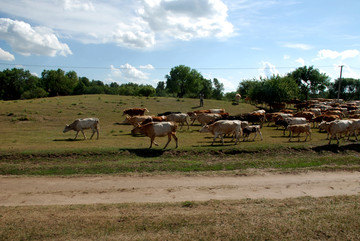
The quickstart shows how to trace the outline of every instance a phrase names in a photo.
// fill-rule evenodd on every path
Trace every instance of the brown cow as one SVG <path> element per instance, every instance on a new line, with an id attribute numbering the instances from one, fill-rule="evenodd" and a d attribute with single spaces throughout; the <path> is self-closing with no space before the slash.
<path id="1" fill-rule="evenodd" d="M 167 135 L 168 137 L 168 141 L 164 147 L 164 149 L 165 149 L 171 140 L 171 136 L 175 139 L 176 143 L 176 149 L 178 146 L 178 139 L 176 136 L 176 131 L 178 126 L 177 123 L 173 122 L 153 122 L 143 125 L 139 125 L 132 130 L 131 133 L 133 134 L 140 133 L 145 135 L 149 137 L 151 141 L 149 149 L 150 148 L 151 148 L 153 143 L 157 146 L 159 145 L 154 141 L 155 137 L 162 137 Z"/>
<path id="2" fill-rule="evenodd" d="M 135 116 L 143 116 L 145 113 L 146 112 L 144 111 L 149 112 L 147 108 L 129 108 L 131 109 L 126 109 L 123 111 L 123 115 L 129 115 L 130 117 Z"/>

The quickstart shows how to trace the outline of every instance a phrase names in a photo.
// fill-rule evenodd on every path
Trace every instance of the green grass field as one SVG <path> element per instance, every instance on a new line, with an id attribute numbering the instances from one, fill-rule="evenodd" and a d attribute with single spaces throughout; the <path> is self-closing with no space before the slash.
<path id="1" fill-rule="evenodd" d="M 59 175 L 82 174 L 110 174 L 136 172 L 159 172 L 224 171 L 245 170 L 249 168 L 261 168 L 290 169 L 302 168 L 323 169 L 348 169 L 355 170 L 359 169 L 359 154 L 360 146 L 359 142 L 341 140 L 340 146 L 327 144 L 326 135 L 313 128 L 311 140 L 304 142 L 304 137 L 300 137 L 300 143 L 296 138 L 290 143 L 287 135 L 283 136 L 283 131 L 271 125 L 265 124 L 262 130 L 264 141 L 257 137 L 255 141 L 241 142 L 236 145 L 229 138 L 225 138 L 225 145 L 221 145 L 220 139 L 211 147 L 212 135 L 207 133 L 199 133 L 200 125 L 191 126 L 189 130 L 185 127 L 178 130 L 179 148 L 175 149 L 175 143 L 173 139 L 166 150 L 162 149 L 168 137 L 157 138 L 158 146 L 149 151 L 150 138 L 139 135 L 133 137 L 130 133 L 133 126 L 127 125 L 121 125 L 125 118 L 122 114 L 123 109 L 134 107 L 146 107 L 152 116 L 165 111 L 177 111 L 186 112 L 199 109 L 197 99 L 155 98 L 117 96 L 109 95 L 86 95 L 82 96 L 58 97 L 30 100 L 6 101 L 0 102 L 0 127 L 2 134 L 0 141 L 0 174 L 27 175 Z M 64 126 L 76 119 L 86 117 L 98 117 L 100 121 L 100 139 L 83 140 L 80 132 L 78 139 L 74 141 L 75 132 L 62 133 Z M 206 100 L 204 108 L 225 108 L 231 115 L 235 115 L 248 112 L 256 109 L 256 107 L 245 103 L 234 105 L 230 102 L 211 100 Z M 91 137 L 91 130 L 85 130 L 87 137 Z"/>

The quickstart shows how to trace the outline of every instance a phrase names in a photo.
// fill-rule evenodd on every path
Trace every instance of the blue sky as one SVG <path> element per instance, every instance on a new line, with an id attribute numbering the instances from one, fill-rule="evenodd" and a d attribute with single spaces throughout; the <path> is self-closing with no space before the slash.
<path id="1" fill-rule="evenodd" d="M 339 77 L 340 65 L 344 65 L 343 77 L 360 79 L 360 14 L 360 1 L 356 0 L 337 1 L 333 0 L 222 0 L 84 0 L 1 0 L 0 5 L 0 69 L 13 68 L 23 68 L 40 77 L 44 69 L 62 69 L 66 71 L 75 70 L 79 76 L 83 76 L 106 83 L 116 82 L 120 84 L 131 82 L 156 86 L 159 81 L 165 81 L 165 76 L 176 65 L 185 65 L 197 70 L 206 78 L 211 79 L 216 78 L 224 84 L 225 92 L 235 91 L 242 80 L 269 76 L 273 74 L 283 75 L 305 65 L 313 66 L 329 76 L 333 80 Z"/>

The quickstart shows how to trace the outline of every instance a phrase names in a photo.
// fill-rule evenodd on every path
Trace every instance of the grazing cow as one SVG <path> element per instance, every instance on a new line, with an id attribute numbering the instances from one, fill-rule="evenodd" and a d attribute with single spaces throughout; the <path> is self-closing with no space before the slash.
<path id="1" fill-rule="evenodd" d="M 278 125 L 282 124 L 284 127 L 283 135 L 285 135 L 285 131 L 288 130 L 288 126 L 290 125 L 301 124 L 305 124 L 307 123 L 305 118 L 303 117 L 288 117 L 284 119 L 284 121 L 279 120 L 275 123 Z M 290 131 L 289 134 L 290 136 Z"/>
<path id="2" fill-rule="evenodd" d="M 313 126 L 315 127 L 315 123 L 320 123 L 324 121 L 329 122 L 340 119 L 341 118 L 337 115 L 321 115 L 316 117 L 311 121 L 313 122 Z"/>
<path id="3" fill-rule="evenodd" d="M 215 114 L 225 113 L 225 109 L 210 109 L 208 110 L 196 110 L 191 112 L 187 112 L 187 113 L 189 116 L 191 121 L 192 121 L 191 125 L 193 125 L 197 118 L 197 115 L 207 113 L 217 113 Z"/>
<path id="4" fill-rule="evenodd" d="M 338 115 L 341 119 L 343 117 L 343 113 L 339 110 L 329 110 L 327 111 L 323 114 L 328 115 Z"/>
<path id="5" fill-rule="evenodd" d="M 286 103 L 271 103 L 273 104 L 269 104 L 270 108 L 271 109 L 278 110 L 286 108 Z"/>
<path id="6" fill-rule="evenodd" d="M 311 140 L 311 127 L 309 123 L 306 124 L 301 124 L 289 125 L 288 127 L 290 134 L 289 142 L 290 142 L 294 134 L 297 134 L 298 140 L 299 142 L 300 140 L 300 135 L 301 133 L 305 133 L 306 135 L 305 142 L 307 139 L 309 135 Z"/>
<path id="7" fill-rule="evenodd" d="M 172 112 L 168 111 L 166 112 L 157 114 L 157 116 L 167 116 L 171 114 L 178 114 L 182 112 Z"/>
<path id="8" fill-rule="evenodd" d="M 319 127 L 319 133 L 322 129 L 323 130 L 327 132 L 327 136 L 326 140 L 330 139 L 329 138 L 330 133 L 329 130 L 330 126 L 333 121 L 329 122 L 323 121 L 319 124 L 318 129 Z"/>
<path id="9" fill-rule="evenodd" d="M 304 112 L 299 112 L 293 115 L 295 117 L 301 117 L 306 118 L 306 120 L 310 122 L 310 120 L 311 122 L 314 117 L 315 119 L 315 114 L 313 112 L 307 111 L 302 111 Z"/>
<path id="10" fill-rule="evenodd" d="M 350 126 L 352 122 L 351 120 L 338 120 L 331 122 L 331 123 L 329 127 L 330 139 L 328 144 L 330 144 L 332 139 L 335 137 L 337 141 L 337 145 L 339 145 L 339 138 L 342 133 L 347 133 Z"/>
<path id="11" fill-rule="evenodd" d="M 173 122 L 151 122 L 144 125 L 139 125 L 136 127 L 130 132 L 133 134 L 140 133 L 145 135 L 149 137 L 151 142 L 149 148 L 153 148 L 152 147 L 153 142 L 157 147 L 159 145 L 154 141 L 155 137 L 159 137 L 168 136 L 168 141 L 164 147 L 164 149 L 165 149 L 171 140 L 171 136 L 175 139 L 176 145 L 176 149 L 178 146 L 178 139 L 176 135 L 177 125 L 178 127 L 177 123 Z"/>
<path id="12" fill-rule="evenodd" d="M 168 119 L 164 116 L 151 116 L 151 117 L 146 119 L 139 124 L 143 125 L 151 122 L 160 122 L 165 121 Z"/>
<path id="13" fill-rule="evenodd" d="M 213 140 L 211 145 L 213 145 L 217 137 L 220 135 L 221 140 L 223 145 L 224 145 L 224 138 L 223 140 L 224 135 L 229 134 L 235 134 L 236 139 L 235 144 L 237 144 L 241 134 L 241 122 L 239 121 L 224 120 L 220 120 L 210 125 L 205 125 L 198 131 L 201 133 L 206 133 L 211 132 L 214 136 Z"/>
<path id="14" fill-rule="evenodd" d="M 185 113 L 172 113 L 174 114 L 170 114 L 166 116 L 166 120 L 169 121 L 178 122 L 176 123 L 181 123 L 181 125 L 180 130 L 183 126 L 185 122 L 186 123 L 189 130 L 189 125 L 188 118 L 189 120 L 189 115 Z"/>
<path id="15" fill-rule="evenodd" d="M 130 117 L 135 116 L 144 116 L 145 112 L 149 112 L 147 108 L 129 108 L 131 109 L 126 109 L 123 111 L 123 115 L 129 115 Z"/>
<path id="16" fill-rule="evenodd" d="M 261 131 L 261 126 L 259 125 L 249 125 L 247 126 L 242 129 L 243 133 L 243 141 L 245 141 L 245 139 L 249 140 L 249 136 L 251 133 L 255 133 L 254 137 L 252 141 L 254 141 L 258 133 L 262 141 L 263 139 Z"/>
<path id="17" fill-rule="evenodd" d="M 349 134 L 348 137 L 348 141 L 350 138 L 350 136 L 353 132 L 357 141 L 358 140 L 357 136 L 357 132 L 360 131 L 360 119 L 353 119 L 351 120 L 352 122 L 348 129 Z"/>
<path id="18" fill-rule="evenodd" d="M 69 125 L 66 125 L 63 131 L 63 133 L 65 133 L 71 130 L 77 131 L 74 139 L 78 138 L 77 137 L 80 130 L 81 131 L 84 137 L 84 140 L 87 139 L 83 130 L 86 129 L 92 129 L 93 132 L 90 138 L 91 140 L 96 131 L 97 135 L 97 139 L 99 139 L 99 119 L 97 118 L 85 118 L 83 119 L 78 119 Z"/>
<path id="19" fill-rule="evenodd" d="M 265 114 L 261 113 L 244 113 L 246 114 L 241 114 L 239 117 L 240 120 L 245 121 L 251 122 L 252 124 L 257 123 L 259 123 L 261 127 L 262 126 L 265 120 Z"/>
<path id="20" fill-rule="evenodd" d="M 130 124 L 134 126 L 136 126 L 144 121 L 148 119 L 152 119 L 152 116 L 131 116 L 133 117 L 127 116 L 123 123 L 124 124 Z"/>
<path id="21" fill-rule="evenodd" d="M 220 114 L 212 113 L 204 113 L 200 114 L 194 114 L 195 118 L 196 121 L 197 119 L 199 123 L 203 126 L 207 124 L 212 121 L 214 121 L 221 118 L 221 116 Z"/>

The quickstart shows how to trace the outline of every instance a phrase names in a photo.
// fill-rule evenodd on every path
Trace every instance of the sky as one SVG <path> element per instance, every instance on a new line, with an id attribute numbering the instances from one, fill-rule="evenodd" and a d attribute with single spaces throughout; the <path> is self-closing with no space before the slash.
<path id="1" fill-rule="evenodd" d="M 196 70 L 208 79 L 217 78 L 224 86 L 225 92 L 234 92 L 242 80 L 265 78 L 278 74 L 282 76 L 302 66 L 312 66 L 328 76 L 333 81 L 340 77 L 340 66 L 343 65 L 342 77 L 360 79 L 360 1 L 355 0 L 176 0 L 6 0 L 0 0 L 0 70 L 15 68 L 23 68 L 40 77 L 43 70 L 55 70 L 74 71 L 81 77 L 102 81 L 107 84 L 115 82 L 121 85 L 125 83 L 149 84 L 156 87 L 159 81 L 166 81 L 165 77 L 171 69 L 179 65 L 184 65 Z"/>

